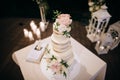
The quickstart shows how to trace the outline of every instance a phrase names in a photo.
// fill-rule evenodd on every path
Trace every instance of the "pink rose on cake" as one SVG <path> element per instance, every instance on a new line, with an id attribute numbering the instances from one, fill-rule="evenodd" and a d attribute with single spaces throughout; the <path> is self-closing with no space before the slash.
<path id="1" fill-rule="evenodd" d="M 63 25 L 68 26 L 72 23 L 72 19 L 69 19 L 72 17 L 68 14 L 62 14 L 58 15 L 58 16 L 56 20 L 56 21 L 59 25 Z"/>
<path id="2" fill-rule="evenodd" d="M 52 71 L 53 69 L 54 74 L 61 73 L 62 67 L 63 66 L 59 63 L 61 62 L 59 62 L 55 60 L 54 62 L 53 60 L 50 67 Z"/>
<path id="3" fill-rule="evenodd" d="M 45 61 L 46 59 L 47 65 L 47 70 L 50 69 L 53 73 L 54 75 L 61 74 L 65 77 L 67 77 L 67 68 L 69 67 L 68 63 L 64 60 L 60 58 L 58 58 L 52 54 L 51 55 L 50 49 L 47 49 L 46 47 L 46 52 L 47 50 L 46 56 L 44 56 Z"/>

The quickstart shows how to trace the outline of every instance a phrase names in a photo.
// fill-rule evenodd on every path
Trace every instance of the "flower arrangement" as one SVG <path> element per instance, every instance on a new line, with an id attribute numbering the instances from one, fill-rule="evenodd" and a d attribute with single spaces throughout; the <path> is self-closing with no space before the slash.
<path id="1" fill-rule="evenodd" d="M 91 13 L 96 11 L 102 8 L 101 7 L 104 3 L 105 5 L 105 0 L 93 0 L 89 2 L 88 1 L 89 9 L 89 10 Z"/>
<path id="2" fill-rule="evenodd" d="M 65 37 L 70 37 L 70 33 L 72 20 L 70 15 L 68 14 L 60 14 L 58 15 L 57 13 L 57 19 L 56 19 L 54 24 L 55 28 L 54 26 L 55 30 L 56 30 L 61 33 L 63 33 L 63 35 L 67 36 Z"/>
<path id="3" fill-rule="evenodd" d="M 53 74 L 62 74 L 66 79 L 67 75 L 67 69 L 69 66 L 65 60 L 56 58 L 53 54 L 50 54 L 50 49 L 49 51 L 46 47 L 47 54 L 46 52 L 46 57 L 43 59 L 46 59 L 47 63 L 47 70 L 50 69 L 53 71 Z"/>

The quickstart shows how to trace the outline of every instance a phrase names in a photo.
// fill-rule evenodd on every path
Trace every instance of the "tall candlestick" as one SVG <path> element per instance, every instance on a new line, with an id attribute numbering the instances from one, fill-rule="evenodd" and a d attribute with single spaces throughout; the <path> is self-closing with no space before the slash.
<path id="1" fill-rule="evenodd" d="M 42 22 L 46 22 L 45 13 L 45 7 L 43 6 L 39 6 L 40 10 L 41 18 Z"/>

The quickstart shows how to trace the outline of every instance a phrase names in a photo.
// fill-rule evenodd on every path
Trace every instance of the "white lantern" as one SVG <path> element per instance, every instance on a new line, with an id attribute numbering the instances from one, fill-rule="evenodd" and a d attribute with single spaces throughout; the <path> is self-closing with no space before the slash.
<path id="1" fill-rule="evenodd" d="M 102 33 L 103 34 L 104 33 L 109 21 L 111 16 L 108 12 L 107 10 L 107 6 L 105 5 L 104 5 L 101 7 L 102 8 L 97 11 L 92 13 L 92 17 L 91 18 L 90 23 L 87 27 L 87 37 L 93 42 L 94 42 L 98 41 Z"/>

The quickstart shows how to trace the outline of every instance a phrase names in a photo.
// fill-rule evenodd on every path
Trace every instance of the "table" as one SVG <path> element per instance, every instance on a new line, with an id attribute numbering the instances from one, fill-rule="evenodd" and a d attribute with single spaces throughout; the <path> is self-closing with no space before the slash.
<path id="1" fill-rule="evenodd" d="M 81 78 L 78 80 L 104 80 L 106 71 L 107 64 L 102 60 L 95 55 L 90 51 L 78 42 L 73 38 L 71 36 L 70 40 L 71 38 L 71 42 L 73 49 L 75 57 L 77 57 L 77 60 L 80 61 L 81 65 L 82 65 L 81 69 L 81 73 L 80 74 Z M 32 44 L 13 53 L 12 57 L 16 64 L 18 64 L 25 80 L 47 80 L 47 79 L 43 74 L 40 69 L 40 64 L 32 63 L 26 61 L 26 58 L 28 54 L 31 49 L 32 47 L 33 49 L 34 44 Z M 43 42 L 49 42 L 50 38 L 49 36 L 48 38 L 46 38 L 40 41 Z"/>

